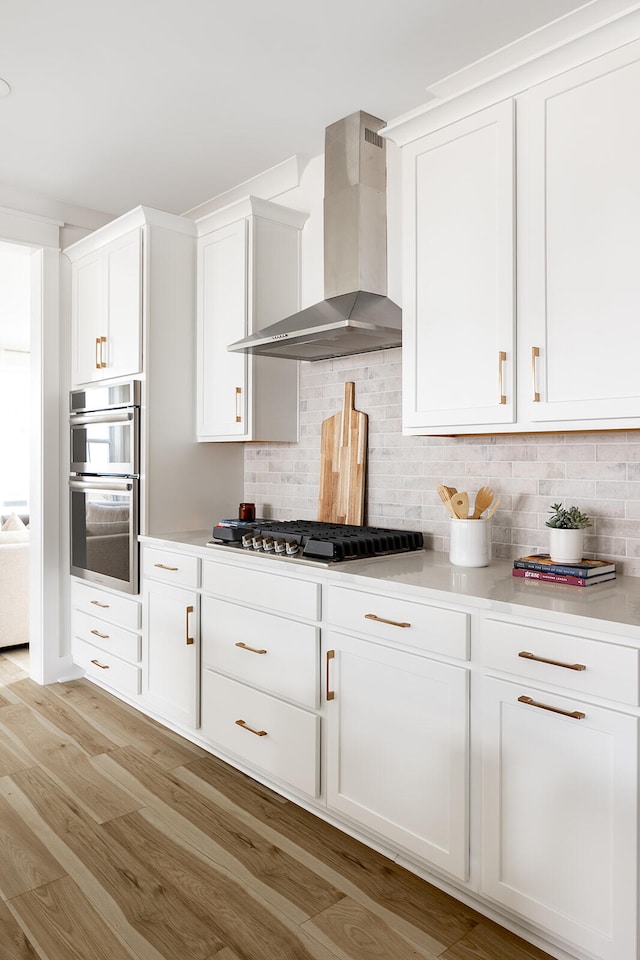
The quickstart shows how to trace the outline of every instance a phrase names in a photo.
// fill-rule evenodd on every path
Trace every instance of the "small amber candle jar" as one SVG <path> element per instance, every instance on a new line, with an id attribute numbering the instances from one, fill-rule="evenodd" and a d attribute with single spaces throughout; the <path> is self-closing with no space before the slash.
<path id="1" fill-rule="evenodd" d="M 255 503 L 243 502 L 239 504 L 238 520 L 249 522 L 255 520 Z"/>

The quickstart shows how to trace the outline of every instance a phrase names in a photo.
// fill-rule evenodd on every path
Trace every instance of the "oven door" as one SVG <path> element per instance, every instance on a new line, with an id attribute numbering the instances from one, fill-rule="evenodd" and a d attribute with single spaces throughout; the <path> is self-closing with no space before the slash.
<path id="1" fill-rule="evenodd" d="M 121 478 L 72 477 L 69 482 L 70 492 L 70 571 L 72 575 L 132 594 L 137 594 L 139 589 L 138 562 L 138 508 L 139 482 L 137 478 Z"/>
<path id="2" fill-rule="evenodd" d="M 138 450 L 139 410 L 136 406 L 117 410 L 70 415 L 70 473 L 99 475 L 139 475 Z"/>

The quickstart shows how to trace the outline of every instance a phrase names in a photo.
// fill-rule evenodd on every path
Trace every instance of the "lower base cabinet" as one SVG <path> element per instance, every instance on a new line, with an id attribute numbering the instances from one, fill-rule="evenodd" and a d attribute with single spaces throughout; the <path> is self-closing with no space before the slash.
<path id="1" fill-rule="evenodd" d="M 638 718 L 572 698 L 487 676 L 482 682 L 483 720 L 482 893 L 564 941 L 602 960 L 637 960 L 636 918 L 638 909 L 637 864 L 637 818 Z"/>
<path id="2" fill-rule="evenodd" d="M 469 843 L 468 814 L 468 669 L 372 643 L 331 631 L 326 640 L 327 691 L 327 748 L 326 793 L 328 806 L 411 853 L 462 880 L 468 877 Z"/>

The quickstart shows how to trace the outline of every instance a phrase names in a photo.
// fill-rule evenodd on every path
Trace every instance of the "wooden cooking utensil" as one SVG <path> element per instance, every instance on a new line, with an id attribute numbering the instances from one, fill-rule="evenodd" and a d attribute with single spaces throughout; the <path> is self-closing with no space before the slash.
<path id="1" fill-rule="evenodd" d="M 465 491 L 461 493 L 458 493 L 451 498 L 450 502 L 457 518 L 462 519 L 468 519 L 469 511 L 469 500 L 468 495 Z"/>
<path id="2" fill-rule="evenodd" d="M 343 410 L 323 422 L 321 434 L 321 450 L 320 483 L 318 507 L 318 521 L 362 525 L 364 521 L 368 415 L 354 409 L 354 382 L 345 382 Z"/>
<path id="3" fill-rule="evenodd" d="M 458 492 L 456 488 L 444 485 L 444 489 L 448 491 L 449 497 L 450 498 L 454 496 Z"/>
<path id="4" fill-rule="evenodd" d="M 437 490 L 441 499 L 450 513 L 453 518 L 457 517 L 451 504 L 451 496 L 449 492 L 449 488 L 444 485 L 438 485 Z"/>
<path id="5" fill-rule="evenodd" d="M 493 503 L 492 507 L 487 515 L 487 519 L 491 519 L 496 511 L 501 499 L 501 496 L 498 496 L 496 500 Z"/>
<path id="6" fill-rule="evenodd" d="M 486 509 L 490 506 L 494 498 L 494 492 L 492 488 L 488 486 L 482 486 L 478 491 L 475 498 L 474 507 L 471 519 L 479 519 L 484 511 Z"/>

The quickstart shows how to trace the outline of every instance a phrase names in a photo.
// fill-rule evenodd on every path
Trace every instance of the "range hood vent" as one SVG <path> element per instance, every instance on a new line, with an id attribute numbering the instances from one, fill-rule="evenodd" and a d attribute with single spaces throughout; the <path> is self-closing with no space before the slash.
<path id="1" fill-rule="evenodd" d="M 386 179 L 385 142 L 378 132 L 385 122 L 361 111 L 330 125 L 325 133 L 324 258 L 324 300 L 229 346 L 230 351 L 303 360 L 319 360 L 401 346 L 401 309 L 386 296 L 387 283 L 386 232 Z"/>

